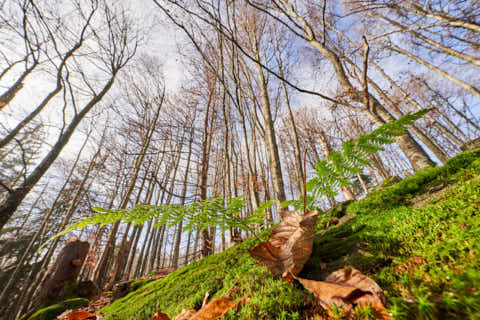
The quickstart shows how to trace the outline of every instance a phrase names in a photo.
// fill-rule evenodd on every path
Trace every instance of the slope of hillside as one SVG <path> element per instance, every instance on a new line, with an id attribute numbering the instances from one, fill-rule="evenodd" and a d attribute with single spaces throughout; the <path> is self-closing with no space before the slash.
<path id="1" fill-rule="evenodd" d="M 350 203 L 344 212 L 337 212 L 337 217 L 324 216 L 319 222 L 312 255 L 300 276 L 304 278 L 320 280 L 333 271 L 346 266 L 353 266 L 374 279 L 384 290 L 389 309 L 396 319 L 480 319 L 480 149 L 459 154 L 442 167 L 428 168 L 391 186 L 385 186 L 369 194 L 365 199 Z M 151 319 L 157 309 L 173 317 L 184 309 L 199 309 L 206 292 L 212 297 L 223 296 L 228 292 L 239 299 L 245 295 L 249 297 L 248 303 L 237 311 L 231 311 L 223 318 L 228 319 L 315 319 L 314 315 L 319 309 L 315 306 L 313 296 L 298 284 L 290 285 L 278 278 L 273 277 L 249 255 L 247 250 L 257 243 L 259 239 L 250 239 L 224 252 L 208 257 L 185 267 L 160 280 L 151 282 L 101 310 L 106 319 L 124 320 L 131 319 Z"/>

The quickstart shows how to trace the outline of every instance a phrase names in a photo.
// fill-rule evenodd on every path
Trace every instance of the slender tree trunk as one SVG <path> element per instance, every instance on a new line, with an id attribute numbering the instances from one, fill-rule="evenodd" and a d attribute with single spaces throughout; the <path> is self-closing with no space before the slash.
<path id="1" fill-rule="evenodd" d="M 125 273 L 128 261 L 128 258 L 134 242 L 132 241 L 135 236 L 137 226 L 134 227 L 130 241 L 128 241 L 128 237 L 129 233 L 132 223 L 130 221 L 127 225 L 120 247 L 120 252 L 126 255 L 120 259 L 122 263 L 117 263 L 117 269 L 114 273 L 118 273 L 118 278 L 121 279 L 127 273 Z M 147 165 L 142 181 L 135 200 L 135 204 L 138 204 L 145 185 L 146 179 L 149 172 L 150 166 L 152 161 L 150 160 Z M 114 284 L 115 282 L 119 279 L 114 279 Z M 128 278 L 128 273 L 127 276 Z"/>
<path id="2" fill-rule="evenodd" d="M 202 145 L 202 155 L 201 162 L 202 164 L 200 174 L 201 177 L 200 182 L 200 200 L 202 201 L 207 199 L 207 184 L 209 165 L 209 152 L 211 140 L 209 134 L 212 131 L 209 128 L 209 124 L 210 118 L 214 119 L 212 115 L 215 112 L 212 110 L 214 102 L 215 88 L 210 88 L 209 99 L 207 105 L 204 123 Z M 209 233 L 208 228 L 205 228 L 202 232 L 202 252 L 203 258 L 213 253 L 212 242 L 210 238 L 211 236 Z M 215 86 L 216 81 L 213 85 Z"/>
<path id="3" fill-rule="evenodd" d="M 140 276 L 143 272 L 144 266 L 144 264 L 146 260 L 143 255 L 147 255 L 146 246 L 147 248 L 148 240 L 148 236 L 151 235 L 151 229 L 153 224 L 152 221 L 149 221 L 144 242 L 141 250 L 136 268 L 134 275 L 134 279 Z"/>
<path id="4" fill-rule="evenodd" d="M 135 226 L 134 232 L 132 236 L 130 241 L 134 242 L 133 243 L 132 248 L 130 254 L 130 260 L 127 266 L 125 273 L 128 279 L 130 279 L 131 272 L 135 259 L 138 243 L 142 233 L 144 224 Z M 148 184 L 145 200 L 145 204 L 150 204 L 155 189 L 154 180 L 153 176 L 157 176 L 160 166 L 158 164 L 152 173 L 152 176 L 149 181 L 149 186 Z M 165 154 L 164 152 L 162 155 L 162 160 Z M 141 262 L 137 259 L 137 263 Z M 160 165 L 161 163 L 162 161 L 160 161 Z"/>
<path id="5" fill-rule="evenodd" d="M 281 82 L 282 87 L 285 98 L 286 107 L 287 107 L 289 121 L 291 133 L 293 138 L 294 152 L 295 166 L 295 170 L 297 178 L 297 184 L 301 187 L 298 189 L 301 194 L 305 194 L 304 177 L 304 169 L 302 163 L 300 144 L 297 131 L 297 127 L 295 123 L 295 119 L 292 110 L 289 96 L 285 82 L 283 80 L 284 76 L 282 59 L 280 50 L 278 50 L 278 56 L 279 74 L 282 79 Z"/>
<path id="6" fill-rule="evenodd" d="M 183 184 L 180 202 L 181 206 L 185 204 L 185 199 L 187 192 L 187 185 L 189 173 L 191 155 L 192 153 L 192 145 L 194 136 L 193 123 L 192 124 L 192 128 L 190 132 L 190 137 L 188 149 L 188 153 Z M 178 269 L 178 263 L 180 248 L 182 229 L 183 221 L 180 221 L 177 232 L 177 236 L 175 240 L 175 244 L 172 262 L 172 268 Z"/>
<path id="7" fill-rule="evenodd" d="M 257 63 L 257 72 L 259 81 L 262 104 L 261 103 L 264 118 L 265 136 L 265 142 L 267 147 L 267 151 L 269 159 L 269 165 L 271 172 L 271 176 L 274 195 L 276 202 L 278 212 L 286 209 L 281 207 L 280 203 L 286 200 L 281 165 L 275 133 L 273 118 L 272 118 L 270 101 L 268 93 L 267 83 L 261 65 Z M 253 42 L 255 58 L 260 61 L 258 46 L 255 36 L 253 36 Z"/>

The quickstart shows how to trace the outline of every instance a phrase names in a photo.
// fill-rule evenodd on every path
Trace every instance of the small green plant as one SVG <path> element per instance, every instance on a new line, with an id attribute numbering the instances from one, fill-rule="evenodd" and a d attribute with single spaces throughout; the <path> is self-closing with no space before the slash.
<path id="1" fill-rule="evenodd" d="M 184 230 L 187 231 L 200 229 L 202 231 L 209 227 L 217 227 L 222 233 L 231 228 L 237 228 L 243 230 L 249 231 L 255 234 L 256 226 L 265 226 L 264 219 L 267 214 L 266 210 L 273 205 L 273 200 L 264 202 L 251 214 L 242 216 L 241 214 L 247 203 L 243 195 L 226 200 L 223 196 L 183 205 L 177 204 L 168 204 L 154 205 L 138 204 L 129 209 L 112 209 L 108 210 L 100 207 L 91 207 L 97 214 L 72 225 L 54 236 L 45 243 L 39 250 L 43 248 L 48 242 L 56 238 L 64 235 L 74 230 L 81 230 L 89 226 L 99 225 L 100 227 L 117 222 L 127 223 L 131 222 L 135 225 L 151 221 L 155 221 L 155 226 L 167 225 L 169 227 L 176 225 L 181 221 L 185 222 Z"/>
<path id="2" fill-rule="evenodd" d="M 337 304 L 333 304 L 332 307 L 331 305 L 327 311 L 331 316 L 332 319 L 336 320 L 340 320 L 345 319 L 348 315 L 348 313 L 340 306 L 335 305 Z"/>
<path id="3" fill-rule="evenodd" d="M 375 311 L 371 306 L 367 305 L 362 305 L 364 306 L 356 306 L 353 313 L 354 317 L 354 319 L 361 320 L 372 320 L 376 319 L 376 315 Z"/>
<path id="4" fill-rule="evenodd" d="M 384 150 L 383 146 L 394 142 L 394 137 L 403 136 L 406 131 L 406 127 L 430 111 L 430 109 L 426 109 L 413 113 L 409 113 L 396 120 L 386 123 L 370 133 L 360 137 L 356 140 L 351 140 L 343 143 L 341 151 L 332 151 L 327 160 L 322 160 L 315 165 L 316 176 L 307 182 L 306 187 L 307 193 L 305 203 L 303 197 L 297 200 L 286 201 L 281 204 L 285 207 L 292 205 L 297 210 L 301 209 L 304 205 L 309 209 L 313 209 L 319 206 L 322 197 L 332 198 L 338 194 L 338 190 L 343 187 L 352 185 L 352 180 L 357 174 L 361 174 L 364 167 L 369 164 L 368 156 L 377 152 Z"/>

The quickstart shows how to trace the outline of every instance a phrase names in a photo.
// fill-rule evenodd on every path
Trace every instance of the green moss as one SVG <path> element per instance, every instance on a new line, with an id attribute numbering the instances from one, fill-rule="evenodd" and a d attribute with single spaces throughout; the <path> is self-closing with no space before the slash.
<path id="1" fill-rule="evenodd" d="M 429 191 L 433 187 L 440 185 L 452 184 L 463 179 L 461 175 L 456 174 L 470 168 L 480 168 L 480 149 L 461 153 L 451 159 L 442 167 L 432 167 L 424 169 L 398 183 L 381 188 L 372 192 L 366 198 L 349 205 L 346 210 L 347 213 L 362 214 L 379 213 L 383 211 L 404 205 L 410 204 L 410 200 L 415 196 Z"/>
<path id="2" fill-rule="evenodd" d="M 127 319 L 150 319 L 157 310 L 156 305 L 163 312 L 172 317 L 181 312 L 182 309 L 198 309 L 201 305 L 206 292 L 212 297 L 224 296 L 231 289 L 235 286 L 238 298 L 248 294 L 250 299 L 246 307 L 235 315 L 226 315 L 230 319 L 272 319 L 270 315 L 282 315 L 286 319 L 302 319 L 302 315 L 306 312 L 304 302 L 313 301 L 312 296 L 297 286 L 290 286 L 280 279 L 272 277 L 265 267 L 259 265 L 249 254 L 247 250 L 258 243 L 253 238 L 221 253 L 207 257 L 172 273 L 163 279 L 154 281 L 143 286 L 134 292 L 106 307 L 101 310 L 106 319 L 114 319 L 118 320 Z"/>
<path id="3" fill-rule="evenodd" d="M 328 215 L 335 218 L 340 218 L 346 215 L 346 208 L 354 201 L 352 200 L 348 200 L 343 202 L 338 203 L 334 206 L 328 211 Z"/>
<path id="4" fill-rule="evenodd" d="M 75 309 L 85 307 L 89 305 L 89 300 L 82 298 L 72 298 L 74 299 L 69 299 L 57 304 L 52 305 L 41 309 L 37 311 L 31 316 L 27 320 L 54 320 L 57 316 L 61 314 L 65 311 L 71 309 Z"/>
<path id="5" fill-rule="evenodd" d="M 72 298 L 74 299 L 69 299 L 62 302 L 61 304 L 67 308 L 68 309 L 75 309 L 84 307 L 88 306 L 89 302 L 89 300 L 84 298 Z"/>
<path id="6" fill-rule="evenodd" d="M 59 304 L 56 304 L 39 310 L 27 319 L 30 320 L 51 320 L 55 319 L 58 315 L 62 314 L 67 309 L 63 306 Z"/>
<path id="7" fill-rule="evenodd" d="M 354 217 L 344 224 L 324 229 L 324 223 L 319 223 L 311 259 L 305 266 L 300 276 L 305 278 L 321 280 L 332 271 L 348 266 L 353 266 L 375 279 L 384 290 L 390 310 L 397 319 L 480 319 L 480 149 L 461 154 L 451 159 L 445 166 L 428 168 L 396 184 L 384 187 L 371 193 L 365 199 L 348 204 L 347 212 Z M 250 239 L 222 253 L 208 257 L 176 271 L 163 279 L 140 285 L 136 291 L 102 309 L 106 320 L 151 319 L 157 308 L 172 317 L 185 308 L 198 310 L 207 291 L 211 297 L 223 296 L 233 287 L 237 298 L 248 294 L 250 298 L 248 304 L 237 312 L 227 313 L 225 319 L 305 319 L 313 301 L 311 294 L 296 285 L 290 285 L 272 276 L 249 255 L 247 250 L 256 244 L 258 240 Z M 426 205 L 419 208 L 412 207 L 415 196 L 446 185 L 452 186 L 448 190 L 435 198 L 428 199 Z M 421 257 L 426 263 L 402 272 L 400 266 L 404 265 L 413 257 Z"/>
<path id="8" fill-rule="evenodd" d="M 145 279 L 143 280 L 138 280 L 134 281 L 130 284 L 130 288 L 129 292 L 132 292 L 137 290 L 143 286 L 155 280 L 156 279 Z"/>

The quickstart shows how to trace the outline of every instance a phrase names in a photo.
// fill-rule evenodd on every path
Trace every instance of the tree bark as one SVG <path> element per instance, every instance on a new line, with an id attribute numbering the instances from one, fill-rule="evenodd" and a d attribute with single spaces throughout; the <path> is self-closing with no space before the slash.
<path id="1" fill-rule="evenodd" d="M 284 211 L 287 209 L 281 207 L 280 203 L 286 200 L 280 158 L 275 133 L 273 118 L 272 117 L 270 101 L 268 93 L 267 83 L 261 65 L 257 63 L 257 73 L 259 81 L 261 98 L 262 103 L 261 104 L 264 118 L 265 136 L 265 141 L 267 148 L 268 157 L 274 195 L 278 211 Z M 256 35 L 252 36 L 254 54 L 256 59 L 260 62 L 259 50 Z"/>
<path id="2" fill-rule="evenodd" d="M 89 250 L 89 242 L 75 241 L 67 244 L 59 254 L 45 281 L 41 287 L 38 294 L 34 299 L 34 307 L 41 305 L 44 301 L 56 302 L 62 299 L 66 294 L 65 290 L 68 285 L 76 281 L 81 268 Z"/>

